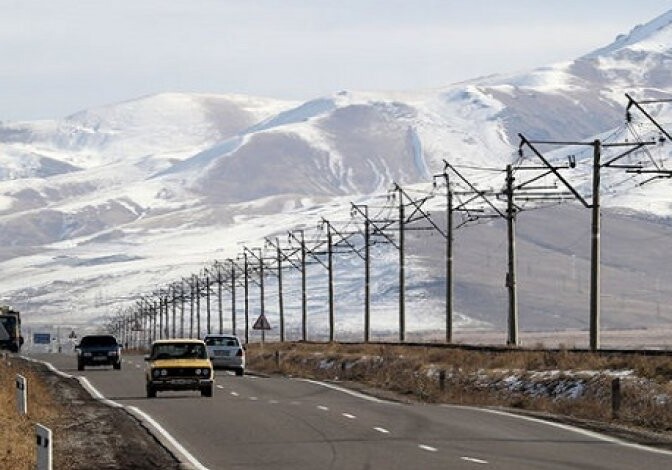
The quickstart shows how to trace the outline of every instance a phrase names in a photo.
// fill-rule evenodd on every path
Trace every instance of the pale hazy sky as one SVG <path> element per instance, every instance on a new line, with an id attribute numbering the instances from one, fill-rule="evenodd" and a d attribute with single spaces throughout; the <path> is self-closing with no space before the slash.
<path id="1" fill-rule="evenodd" d="M 658 0 L 235 0 L 0 0 L 0 121 L 63 117 L 79 110 L 165 91 L 236 93 L 304 100 L 342 90 L 399 90 L 433 88 L 482 75 L 511 72 L 578 57 L 611 42 L 618 35 L 671 9 L 670 1 Z"/>

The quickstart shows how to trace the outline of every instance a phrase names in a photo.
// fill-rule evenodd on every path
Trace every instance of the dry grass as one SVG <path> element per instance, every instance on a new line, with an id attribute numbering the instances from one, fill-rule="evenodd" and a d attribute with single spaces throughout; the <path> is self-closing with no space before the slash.
<path id="1" fill-rule="evenodd" d="M 60 418 L 61 409 L 53 400 L 48 390 L 39 378 L 30 370 L 21 366 L 19 362 L 0 360 L 0 468 L 7 469 L 34 469 L 36 464 L 35 426 L 36 422 L 48 427 L 54 426 Z M 22 416 L 18 414 L 16 403 L 16 388 L 15 384 L 16 374 L 21 374 L 27 378 L 28 416 Z"/>
<path id="2" fill-rule="evenodd" d="M 550 351 L 511 350 L 488 352 L 463 349 L 388 345 L 361 345 L 276 343 L 266 345 L 263 351 L 253 343 L 248 349 L 248 365 L 256 370 L 329 380 L 347 380 L 373 388 L 387 390 L 414 400 L 471 405 L 503 406 L 577 418 L 637 427 L 664 433 L 672 432 L 672 361 L 666 357 L 650 357 L 639 355 L 603 355 L 570 350 Z M 616 417 L 612 416 L 612 377 L 609 371 L 633 370 L 632 377 L 622 380 L 622 397 L 620 411 Z M 512 376 L 519 380 L 512 386 Z M 439 380 L 445 373 L 445 381 Z"/>

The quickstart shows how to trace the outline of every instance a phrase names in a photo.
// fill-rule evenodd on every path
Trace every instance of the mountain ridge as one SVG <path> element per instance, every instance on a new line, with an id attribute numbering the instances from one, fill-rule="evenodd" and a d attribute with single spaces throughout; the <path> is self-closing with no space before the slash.
<path id="1" fill-rule="evenodd" d="M 405 186 L 429 183 L 433 174 L 442 170 L 444 158 L 455 164 L 501 168 L 515 160 L 519 132 L 534 139 L 581 140 L 612 132 L 624 123 L 625 91 L 644 97 L 672 96 L 672 78 L 668 74 L 672 42 L 671 10 L 609 45 L 571 61 L 544 66 L 525 73 L 484 77 L 434 90 L 390 93 L 343 91 L 301 102 L 238 95 L 163 93 L 74 113 L 62 120 L 1 124 L 0 134 L 0 242 L 17 250 L 15 258 L 8 250 L 2 258 L 6 295 L 48 317 L 68 318 L 62 312 L 78 304 L 78 317 L 93 320 L 138 293 L 151 291 L 157 285 L 198 269 L 208 259 L 234 256 L 240 241 L 253 242 L 300 224 L 314 224 L 322 213 L 339 218 L 350 199 L 366 202 L 387 190 L 393 181 Z M 644 187 L 606 197 L 605 205 L 671 217 L 672 195 L 658 187 Z M 465 318 L 488 319 L 478 306 L 463 305 Z M 657 39 L 669 40 L 662 50 L 654 45 Z M 661 116 L 672 121 L 672 114 L 661 108 Z M 420 283 L 408 287 L 419 296 Z M 111 279 L 120 284 L 113 288 L 107 286 Z M 663 147 L 655 155 L 670 155 Z"/>

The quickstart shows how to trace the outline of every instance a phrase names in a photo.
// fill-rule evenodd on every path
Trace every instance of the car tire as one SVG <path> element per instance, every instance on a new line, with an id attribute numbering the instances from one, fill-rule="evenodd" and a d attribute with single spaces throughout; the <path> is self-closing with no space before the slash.
<path id="1" fill-rule="evenodd" d="M 147 398 L 156 398 L 157 393 L 155 389 L 150 385 L 147 385 L 146 388 L 146 392 Z"/>
<path id="2" fill-rule="evenodd" d="M 114 363 L 113 366 L 114 369 L 119 370 L 121 369 L 121 362 L 116 362 L 118 363 Z"/>
<path id="3" fill-rule="evenodd" d="M 212 384 L 206 387 L 202 388 L 201 387 L 200 393 L 201 391 L 201 396 L 208 397 L 212 397 L 213 395 L 213 386 Z"/>
<path id="4" fill-rule="evenodd" d="M 243 368 L 239 368 L 235 370 L 236 377 L 237 376 L 243 376 L 244 374 L 244 370 Z"/>

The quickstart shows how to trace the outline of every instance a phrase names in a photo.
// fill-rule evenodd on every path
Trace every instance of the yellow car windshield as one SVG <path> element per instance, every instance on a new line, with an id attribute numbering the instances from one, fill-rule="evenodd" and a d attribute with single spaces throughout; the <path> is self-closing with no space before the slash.
<path id="1" fill-rule="evenodd" d="M 162 359 L 207 359 L 208 357 L 207 351 L 203 344 L 185 343 L 171 343 L 169 344 L 158 344 L 154 345 L 151 356 L 151 360 Z"/>

